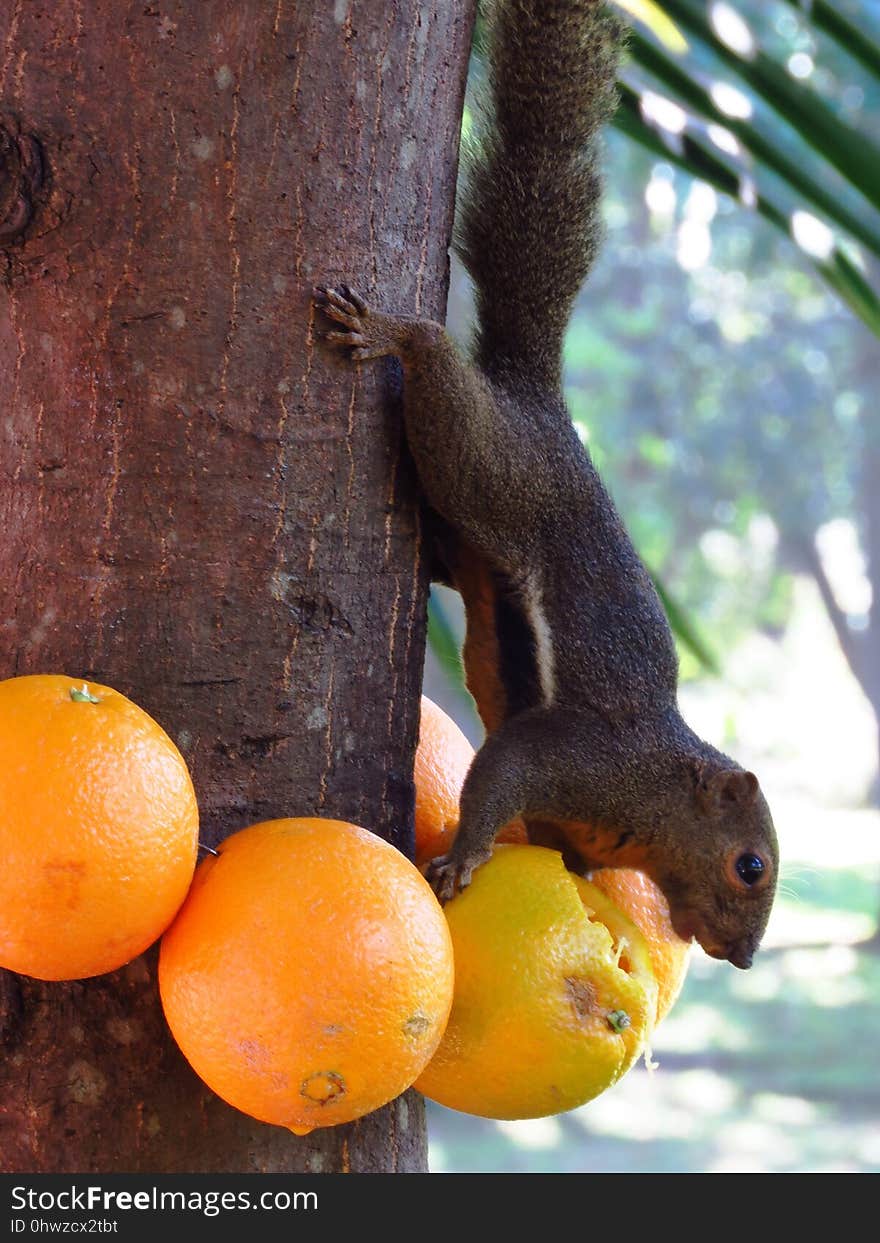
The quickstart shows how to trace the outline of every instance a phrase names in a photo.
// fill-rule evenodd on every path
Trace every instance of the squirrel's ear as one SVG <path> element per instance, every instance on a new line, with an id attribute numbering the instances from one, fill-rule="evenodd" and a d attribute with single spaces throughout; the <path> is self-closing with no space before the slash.
<path id="1" fill-rule="evenodd" d="M 707 808 L 716 808 L 737 806 L 744 809 L 753 803 L 758 793 L 759 785 L 757 778 L 753 773 L 737 769 L 718 771 L 708 777 L 702 774 L 698 778 L 697 793 L 701 804 Z"/>

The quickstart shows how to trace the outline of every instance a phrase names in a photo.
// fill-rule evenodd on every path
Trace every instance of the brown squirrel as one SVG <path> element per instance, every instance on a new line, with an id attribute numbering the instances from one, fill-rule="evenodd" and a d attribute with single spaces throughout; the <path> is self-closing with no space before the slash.
<path id="1" fill-rule="evenodd" d="M 600 126 L 612 113 L 623 28 L 600 0 L 500 0 L 491 10 L 489 59 L 493 111 L 465 190 L 458 244 L 475 286 L 478 323 L 473 363 L 464 361 L 441 324 L 373 310 L 348 286 L 315 290 L 316 303 L 342 329 L 325 334 L 360 362 L 393 354 L 403 363 L 405 431 L 427 502 L 438 515 L 442 556 L 467 610 L 464 666 L 488 734 L 463 785 L 459 833 L 449 854 L 435 861 L 428 876 L 442 900 L 467 884 L 503 826 L 522 815 L 532 841 L 558 847 L 583 870 L 609 864 L 643 869 L 659 884 L 668 899 L 675 929 L 684 937 L 695 936 L 708 954 L 748 968 L 766 926 L 776 884 L 778 853 L 772 819 L 755 777 L 696 736 L 678 713 L 676 652 L 663 606 L 565 409 L 561 377 L 562 341 L 573 303 L 598 249 L 601 185 L 597 159 Z"/>

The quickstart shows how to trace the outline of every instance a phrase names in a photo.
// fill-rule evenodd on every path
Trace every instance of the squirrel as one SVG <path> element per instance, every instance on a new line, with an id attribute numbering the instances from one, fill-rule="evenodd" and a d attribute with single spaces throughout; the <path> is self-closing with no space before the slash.
<path id="1" fill-rule="evenodd" d="M 315 288 L 314 302 L 337 326 L 325 336 L 359 362 L 395 355 L 402 364 L 406 437 L 429 510 L 437 515 L 441 557 L 465 604 L 467 631 L 463 654 L 467 679 L 488 733 L 463 783 L 459 831 L 450 852 L 432 863 L 427 876 L 442 902 L 468 884 L 504 826 L 522 816 L 531 842 L 555 847 L 585 872 L 603 866 L 629 866 L 647 872 L 665 894 L 676 933 L 697 940 L 708 954 L 747 969 L 766 927 L 776 887 L 778 848 L 771 816 L 755 776 L 695 735 L 677 707 L 678 658 L 663 605 L 571 420 L 562 393 L 562 346 L 572 306 L 597 252 L 600 236 L 599 132 L 616 105 L 616 73 L 625 30 L 601 0 L 495 0 L 488 29 L 492 110 L 464 190 L 457 244 L 475 287 L 477 323 L 472 360 L 466 361 L 438 322 L 376 311 L 348 285 Z"/>

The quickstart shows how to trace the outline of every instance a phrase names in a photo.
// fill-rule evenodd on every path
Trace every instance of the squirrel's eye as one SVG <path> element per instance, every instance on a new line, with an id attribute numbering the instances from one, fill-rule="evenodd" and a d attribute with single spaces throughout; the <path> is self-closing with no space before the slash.
<path id="1" fill-rule="evenodd" d="M 729 884 L 736 890 L 742 892 L 760 892 L 772 877 L 772 864 L 761 854 L 754 850 L 740 848 L 729 853 L 724 864 L 726 876 Z"/>
<path id="2" fill-rule="evenodd" d="M 757 855 L 749 851 L 740 855 L 735 861 L 735 871 L 740 880 L 748 887 L 752 887 L 763 877 L 765 870 L 764 861 Z"/>

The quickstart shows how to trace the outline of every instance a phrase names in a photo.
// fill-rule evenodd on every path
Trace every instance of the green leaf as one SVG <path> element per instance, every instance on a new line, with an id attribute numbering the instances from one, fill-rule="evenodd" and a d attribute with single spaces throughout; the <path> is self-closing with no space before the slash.
<path id="1" fill-rule="evenodd" d="M 630 16 L 650 29 L 659 41 L 674 52 L 683 52 L 687 50 L 687 41 L 669 17 L 654 0 L 612 0 L 615 4 Z"/>
<path id="2" fill-rule="evenodd" d="M 720 666 L 717 657 L 702 637 L 684 609 L 656 575 L 649 571 L 668 618 L 671 629 L 676 637 L 692 654 L 704 669 L 716 675 L 720 674 Z"/>
<path id="3" fill-rule="evenodd" d="M 695 4 L 693 0 L 666 0 L 665 7 L 673 18 L 700 43 L 709 48 L 781 116 L 818 152 L 876 207 L 880 208 L 880 149 L 870 139 L 842 121 L 812 89 L 792 77 L 785 68 L 755 46 L 743 51 L 735 51 L 717 36 L 708 18 L 716 4 Z"/>
<path id="4" fill-rule="evenodd" d="M 626 84 L 621 84 L 621 102 L 614 119 L 615 126 L 664 160 L 675 164 L 740 202 L 752 204 L 756 211 L 792 237 L 792 216 L 765 193 L 759 193 L 743 170 L 731 169 L 710 146 L 686 132 L 670 135 L 647 122 L 642 115 L 638 93 Z M 880 300 L 853 263 L 832 241 L 826 255 L 818 256 L 805 250 L 813 265 L 825 280 L 876 335 L 880 336 Z"/>
<path id="5" fill-rule="evenodd" d="M 873 289 L 859 269 L 842 250 L 836 248 L 828 260 L 813 260 L 816 266 L 826 280 L 840 295 L 843 299 L 876 334 L 880 337 L 880 303 Z"/>
<path id="6" fill-rule="evenodd" d="M 811 205 L 862 243 L 880 258 L 880 231 L 870 228 L 803 166 L 786 155 L 779 145 L 762 132 L 755 123 L 724 113 L 715 103 L 710 92 L 697 82 L 690 72 L 638 34 L 632 33 L 629 44 L 634 61 L 671 92 L 677 101 L 734 134 L 753 159 L 782 180 L 807 204 Z"/>
<path id="7" fill-rule="evenodd" d="M 463 666 L 457 638 L 454 630 L 445 612 L 444 607 L 436 591 L 431 591 L 428 604 L 428 641 L 439 664 L 451 686 L 459 690 L 464 701 L 469 699 L 465 688 Z"/>
<path id="8" fill-rule="evenodd" d="M 812 27 L 829 35 L 848 53 L 860 62 L 871 73 L 880 80 L 880 47 L 863 30 L 839 11 L 837 6 L 824 0 L 786 0 L 789 4 L 803 14 Z"/>

